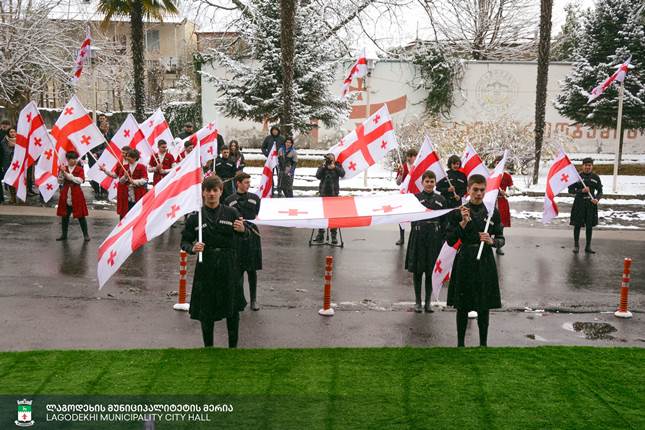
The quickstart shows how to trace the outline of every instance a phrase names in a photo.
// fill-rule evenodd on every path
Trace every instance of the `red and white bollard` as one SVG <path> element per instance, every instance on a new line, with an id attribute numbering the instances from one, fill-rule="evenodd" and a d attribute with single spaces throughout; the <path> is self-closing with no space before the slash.
<path id="1" fill-rule="evenodd" d="M 179 283 L 178 302 L 172 308 L 176 310 L 187 311 L 189 310 L 189 305 L 186 301 L 186 284 L 187 262 L 187 253 L 181 249 L 180 254 Z"/>
<path id="2" fill-rule="evenodd" d="M 624 258 L 624 268 L 621 287 L 620 298 L 620 303 L 618 309 L 614 315 L 621 318 L 632 318 L 632 313 L 628 309 L 628 298 L 629 290 L 630 274 L 632 259 L 630 258 Z"/>
<path id="3" fill-rule="evenodd" d="M 325 316 L 333 316 L 335 312 L 331 305 L 331 284 L 333 264 L 333 256 L 326 256 L 326 265 L 324 279 L 324 293 L 323 308 L 319 310 L 319 314 Z"/>

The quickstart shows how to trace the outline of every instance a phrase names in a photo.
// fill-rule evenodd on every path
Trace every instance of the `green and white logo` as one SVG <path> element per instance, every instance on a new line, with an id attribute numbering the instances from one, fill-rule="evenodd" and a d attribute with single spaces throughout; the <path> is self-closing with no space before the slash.
<path id="1" fill-rule="evenodd" d="M 31 409 L 32 401 L 24 399 L 17 401 L 17 418 L 18 418 L 15 422 L 16 425 L 20 427 L 26 427 L 33 426 L 35 422 L 32 419 L 32 413 Z"/>

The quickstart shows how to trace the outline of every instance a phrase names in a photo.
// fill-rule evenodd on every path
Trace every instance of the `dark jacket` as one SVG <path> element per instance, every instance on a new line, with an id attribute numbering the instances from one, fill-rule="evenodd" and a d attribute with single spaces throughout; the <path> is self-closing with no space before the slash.
<path id="1" fill-rule="evenodd" d="M 249 236 L 247 240 L 241 241 L 240 255 L 241 259 L 241 271 L 254 271 L 262 269 L 262 261 L 261 238 L 260 233 L 256 225 L 249 221 L 256 218 L 260 209 L 261 198 L 253 193 L 239 193 L 237 191 L 226 199 L 226 205 L 236 209 L 247 222 L 245 222 L 246 226 L 249 231 Z"/>
<path id="2" fill-rule="evenodd" d="M 236 166 L 234 161 L 229 158 L 223 159 L 220 155 L 215 159 L 214 166 L 214 171 L 216 175 L 220 177 L 224 183 L 224 187 L 221 202 L 225 202 L 227 197 L 231 195 L 234 191 L 234 181 L 233 179 L 237 171 Z"/>
<path id="3" fill-rule="evenodd" d="M 233 230 L 232 224 L 240 216 L 237 210 L 220 204 L 215 210 L 207 207 L 202 207 L 202 240 L 205 245 L 202 263 L 196 262 L 189 312 L 191 318 L 203 321 L 215 321 L 230 317 L 245 308 L 246 302 L 240 279 L 241 275 L 239 254 L 240 242 L 247 239 L 250 232 L 239 233 Z M 191 254 L 193 245 L 198 240 L 198 213 L 193 213 L 187 217 L 181 240 L 181 249 Z"/>
<path id="4" fill-rule="evenodd" d="M 265 138 L 262 144 L 261 150 L 265 157 L 268 157 L 271 149 L 274 144 L 275 144 L 277 150 L 284 146 L 285 138 L 280 135 L 274 136 L 271 134 Z"/>
<path id="5" fill-rule="evenodd" d="M 411 223 L 411 228 L 406 255 L 405 267 L 409 272 L 416 273 L 426 273 L 426 276 L 431 276 L 435 263 L 445 239 L 445 233 L 448 214 L 441 217 L 425 220 L 415 221 Z M 425 208 L 437 210 L 446 209 L 446 201 L 442 196 L 436 193 L 428 193 L 423 191 L 414 195 Z"/>
<path id="6" fill-rule="evenodd" d="M 461 205 L 461 198 L 466 194 L 467 188 L 467 177 L 462 171 L 447 170 L 447 176 L 450 180 L 450 184 L 447 178 L 443 178 L 437 183 L 436 190 L 442 195 L 446 201 L 448 208 L 453 208 Z M 451 182 L 459 199 L 454 199 L 454 193 L 448 191 Z"/>
<path id="7" fill-rule="evenodd" d="M 461 213 L 457 211 L 451 212 L 446 238 L 448 245 L 453 246 L 458 240 L 462 242 L 454 261 L 448 291 L 447 304 L 461 310 L 472 311 L 500 308 L 501 304 L 498 276 L 495 259 L 491 245 L 485 244 L 480 261 L 476 259 L 480 242 L 479 233 L 484 231 L 488 213 L 484 205 L 474 205 L 469 202 L 464 205 L 471 210 L 471 220 L 463 230 L 459 223 L 462 221 Z M 503 229 L 498 211 L 494 210 L 488 232 L 494 239 L 494 247 L 500 247 L 504 245 Z"/>
<path id="8" fill-rule="evenodd" d="M 319 191 L 320 196 L 328 197 L 329 196 L 339 196 L 339 179 L 345 176 L 345 172 L 342 166 L 338 163 L 336 163 L 334 168 L 330 169 L 323 165 L 319 167 L 316 173 L 316 178 L 320 180 Z"/>
<path id="9" fill-rule="evenodd" d="M 575 195 L 574 201 L 571 212 L 570 225 L 574 225 L 587 226 L 585 225 L 596 226 L 598 223 L 598 206 L 593 204 L 588 193 L 583 193 L 582 190 L 585 186 L 589 187 L 591 193 L 595 199 L 600 200 L 603 195 L 603 190 L 601 181 L 598 175 L 592 172 L 588 174 L 582 172 L 580 175 L 585 185 L 579 182 L 573 184 L 568 188 L 568 192 Z"/>

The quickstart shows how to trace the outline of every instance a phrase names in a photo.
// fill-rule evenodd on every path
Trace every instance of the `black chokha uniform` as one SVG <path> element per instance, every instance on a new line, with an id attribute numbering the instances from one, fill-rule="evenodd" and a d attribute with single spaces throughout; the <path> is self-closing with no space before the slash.
<path id="1" fill-rule="evenodd" d="M 202 263 L 197 262 L 194 276 L 189 313 L 191 318 L 201 321 L 205 346 L 212 346 L 214 322 L 226 318 L 228 331 L 229 347 L 237 347 L 239 323 L 239 312 L 244 310 L 246 302 L 240 280 L 241 276 L 239 254 L 240 241 L 247 240 L 249 233 L 247 228 L 242 234 L 233 230 L 233 222 L 241 216 L 237 210 L 220 204 L 217 208 L 213 209 L 205 206 L 202 209 L 202 240 L 205 245 Z M 181 249 L 193 255 L 192 248 L 198 237 L 198 213 L 193 213 L 187 219 L 182 234 Z"/>
<path id="2" fill-rule="evenodd" d="M 262 269 L 262 261 L 261 238 L 257 226 L 249 221 L 256 218 L 259 212 L 261 200 L 259 196 L 253 193 L 239 193 L 237 191 L 226 199 L 226 204 L 231 207 L 237 209 L 246 222 L 245 224 L 249 232 L 248 239 L 241 242 L 240 254 L 241 260 L 241 272 L 247 271 L 250 293 L 251 307 L 254 310 L 259 310 L 256 300 L 257 284 L 257 275 L 256 271 Z"/>
<path id="3" fill-rule="evenodd" d="M 223 192 L 220 201 L 225 202 L 228 197 L 235 192 L 235 184 L 233 179 L 237 171 L 236 163 L 230 157 L 225 159 L 220 156 L 215 158 L 214 167 L 214 171 L 217 176 L 221 178 L 224 183 Z"/>
<path id="4" fill-rule="evenodd" d="M 586 240 L 586 244 L 585 251 L 589 253 L 596 253 L 590 249 L 592 235 L 592 228 L 598 224 L 598 206 L 592 203 L 592 197 L 587 193 L 581 192 L 585 186 L 589 187 L 591 195 L 597 200 L 601 199 L 603 195 L 603 190 L 601 181 L 598 175 L 592 172 L 587 174 L 581 171 L 580 175 L 584 183 L 577 182 L 568 187 L 568 192 L 575 195 L 573 206 L 571 212 L 570 225 L 574 226 L 574 252 L 578 252 L 579 244 L 579 239 L 581 227 L 585 226 Z"/>
<path id="5" fill-rule="evenodd" d="M 445 226 L 447 218 L 445 214 L 442 217 L 412 222 L 412 226 L 407 249 L 405 267 L 408 271 L 413 273 L 415 295 L 416 311 L 421 313 L 421 282 L 423 274 L 426 273 L 425 284 L 425 312 L 432 312 L 430 305 L 432 286 L 432 275 L 435 263 L 445 239 Z M 447 209 L 446 200 L 440 195 L 436 193 L 429 193 L 424 190 L 414 195 L 424 207 L 435 210 Z"/>
<path id="6" fill-rule="evenodd" d="M 457 211 L 451 214 L 446 237 L 447 244 L 451 246 L 461 239 L 461 245 L 455 258 L 451 274 L 448 292 L 447 304 L 457 309 L 458 346 L 464 346 L 464 342 L 467 325 L 469 311 L 477 311 L 480 340 L 480 345 L 486 346 L 488 329 L 489 309 L 501 308 L 501 302 L 497 268 L 492 248 L 504 245 L 503 229 L 498 211 L 494 211 L 488 231 L 494 241 L 493 247 L 485 243 L 480 261 L 476 259 L 480 242 L 479 233 L 484 232 L 488 213 L 484 204 L 476 205 L 469 202 L 464 205 L 470 209 L 471 215 L 471 221 L 462 229 L 460 223 L 462 219 L 461 213 Z"/>
<path id="7" fill-rule="evenodd" d="M 446 172 L 448 178 L 443 178 L 437 182 L 436 189 L 444 198 L 447 204 L 447 208 L 453 208 L 461 206 L 461 198 L 466 194 L 467 188 L 467 177 L 463 172 L 451 169 Z M 451 183 L 455 189 L 454 193 L 447 190 L 449 189 Z M 455 192 L 459 198 L 455 200 Z M 446 179 L 449 178 L 450 182 Z"/>

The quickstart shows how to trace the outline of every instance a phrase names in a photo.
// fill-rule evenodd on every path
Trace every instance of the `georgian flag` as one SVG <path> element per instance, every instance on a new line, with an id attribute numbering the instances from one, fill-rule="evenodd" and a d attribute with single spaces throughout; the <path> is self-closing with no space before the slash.
<path id="1" fill-rule="evenodd" d="M 389 195 L 334 197 L 294 198 L 272 199 L 263 202 L 258 217 L 252 222 L 259 224 L 288 227 L 305 228 L 342 228 L 363 227 L 382 224 L 396 224 L 439 217 L 455 209 L 432 210 L 424 207 L 413 194 L 389 194 Z"/>
<path id="2" fill-rule="evenodd" d="M 462 165 L 461 169 L 464 174 L 469 178 L 475 174 L 479 174 L 487 178 L 489 175 L 488 169 L 485 166 L 481 158 L 470 144 L 471 143 L 466 143 L 465 151 L 462 157 Z"/>
<path id="3" fill-rule="evenodd" d="M 261 180 L 259 187 L 253 192 L 261 198 L 270 198 L 272 193 L 273 179 L 273 170 L 277 167 L 278 163 L 278 155 L 275 143 L 272 147 L 263 169 Z"/>
<path id="4" fill-rule="evenodd" d="M 398 147 L 398 143 L 394 131 L 393 123 L 386 104 L 378 110 L 348 135 L 341 139 L 339 143 L 328 150 L 335 155 L 337 163 L 341 164 L 345 171 L 344 179 L 350 179 L 382 159 L 389 151 Z"/>
<path id="5" fill-rule="evenodd" d="M 168 124 L 161 109 L 157 109 L 153 114 L 139 126 L 142 131 L 148 145 L 144 150 L 145 152 L 138 148 L 141 153 L 141 162 L 147 164 L 152 155 L 158 153 L 157 144 L 159 140 L 163 140 L 170 146 L 174 140 Z"/>
<path id="6" fill-rule="evenodd" d="M 588 98 L 588 104 L 594 100 L 604 93 L 605 91 L 614 81 L 619 82 L 623 82 L 629 69 L 633 68 L 634 66 L 630 64 L 631 57 L 622 64 L 618 66 L 616 71 L 612 75 L 606 79 L 592 90 Z"/>
<path id="7" fill-rule="evenodd" d="M 106 175 L 100 168 L 101 164 L 105 166 L 107 170 L 112 172 L 116 169 L 120 162 L 123 162 L 121 149 L 126 146 L 140 150 L 141 147 L 149 147 L 137 122 L 132 113 L 128 115 L 123 123 L 114 135 L 97 161 L 89 170 L 87 174 L 87 178 L 100 184 L 101 187 L 108 191 L 108 198 L 112 199 L 116 198 L 117 184 L 118 180 Z"/>
<path id="8" fill-rule="evenodd" d="M 86 32 L 86 36 L 81 46 L 79 51 L 73 68 L 71 80 L 72 84 L 76 84 L 79 80 L 83 69 L 84 63 L 86 59 L 90 58 L 91 50 L 91 37 L 89 27 Z"/>
<path id="9" fill-rule="evenodd" d="M 198 142 L 201 142 L 201 161 L 202 165 L 206 165 L 209 161 L 214 160 L 217 156 L 217 140 L 219 132 L 213 121 L 209 123 L 193 134 L 181 142 L 180 146 L 183 151 L 185 141 L 187 140 L 193 143 L 194 147 L 197 147 Z"/>
<path id="10" fill-rule="evenodd" d="M 461 241 L 460 238 L 452 247 L 445 241 L 436 260 L 432 275 L 432 295 L 438 300 L 440 291 L 443 284 L 449 281 L 455 257 L 461 245 Z"/>
<path id="11" fill-rule="evenodd" d="M 152 239 L 162 234 L 185 214 L 201 209 L 202 203 L 201 191 L 202 173 L 202 168 L 199 162 L 199 150 L 194 150 L 177 166 L 156 185 L 144 195 L 119 223 L 100 246 L 98 250 L 98 266 L 97 270 L 99 289 L 103 287 L 108 280 L 134 251 Z"/>
<path id="12" fill-rule="evenodd" d="M 17 127 L 17 134 L 13 157 L 10 165 L 4 176 L 3 182 L 15 188 L 17 197 L 25 202 L 27 189 L 26 182 L 26 174 L 27 170 L 38 158 L 45 148 L 50 149 L 54 147 L 42 117 L 35 103 L 31 101 L 20 111 Z"/>
<path id="13" fill-rule="evenodd" d="M 352 82 L 354 78 L 362 78 L 368 73 L 367 60 L 365 51 L 365 47 L 359 52 L 359 56 L 357 60 L 352 66 L 348 73 L 348 75 L 343 82 L 342 95 L 344 97 L 348 94 Z"/>
<path id="14" fill-rule="evenodd" d="M 505 150 L 502 158 L 486 181 L 486 191 L 483 198 L 483 202 L 489 214 L 493 213 L 495 207 L 499 192 L 507 158 L 507 151 Z"/>
<path id="15" fill-rule="evenodd" d="M 439 156 L 434 149 L 429 137 L 426 135 L 417 157 L 410 171 L 401 185 L 400 189 L 401 193 L 409 193 L 416 194 L 423 190 L 422 179 L 422 174 L 429 170 L 435 173 L 437 183 L 443 178 L 447 176 L 441 165 Z"/>
<path id="16" fill-rule="evenodd" d="M 555 201 L 555 196 L 563 190 L 567 188 L 571 185 L 577 182 L 582 182 L 579 174 L 575 167 L 565 152 L 561 150 L 551 166 L 548 173 L 545 193 L 544 208 L 542 221 L 545 225 L 558 216 L 558 207 Z"/>
<path id="17" fill-rule="evenodd" d="M 91 149 L 106 141 L 103 135 L 76 96 L 71 97 L 50 132 L 55 148 L 48 148 L 44 150 L 36 165 L 35 172 L 35 181 L 39 188 L 45 202 L 53 196 L 58 186 L 59 166 L 65 164 L 65 154 L 70 151 L 76 151 L 81 158 Z"/>

